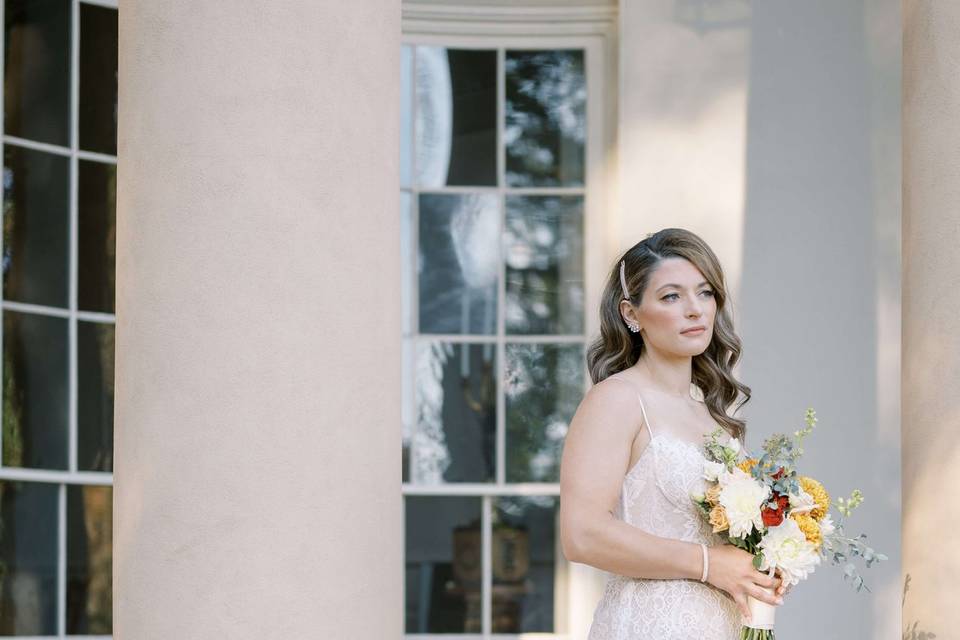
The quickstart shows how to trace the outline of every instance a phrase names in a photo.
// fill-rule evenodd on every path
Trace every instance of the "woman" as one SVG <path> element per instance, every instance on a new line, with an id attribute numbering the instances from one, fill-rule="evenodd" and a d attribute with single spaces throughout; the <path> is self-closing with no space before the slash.
<path id="1" fill-rule="evenodd" d="M 741 342 L 733 330 L 723 273 L 715 255 L 702 239 L 687 230 L 670 228 L 651 235 L 628 250 L 609 275 L 601 300 L 601 335 L 589 348 L 587 359 L 593 385 L 580 403 L 567 434 L 561 465 L 560 534 L 564 553 L 570 561 L 586 563 L 611 573 L 596 611 L 587 640 L 732 640 L 739 636 L 741 612 L 748 619 L 747 595 L 774 605 L 783 603 L 781 580 L 754 569 L 750 553 L 723 542 L 704 521 L 689 495 L 703 490 L 703 437 L 719 426 L 742 441 L 746 424 L 726 412 L 742 393 L 737 409 L 750 399 L 750 389 L 732 377 L 732 368 L 739 359 Z"/>

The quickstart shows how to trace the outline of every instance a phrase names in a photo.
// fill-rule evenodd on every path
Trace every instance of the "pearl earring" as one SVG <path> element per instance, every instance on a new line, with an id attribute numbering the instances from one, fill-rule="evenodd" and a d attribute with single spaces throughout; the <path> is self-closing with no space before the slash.
<path id="1" fill-rule="evenodd" d="M 635 332 L 633 333 L 639 332 L 640 328 L 638 324 L 628 324 L 628 326 L 631 332 Z"/>

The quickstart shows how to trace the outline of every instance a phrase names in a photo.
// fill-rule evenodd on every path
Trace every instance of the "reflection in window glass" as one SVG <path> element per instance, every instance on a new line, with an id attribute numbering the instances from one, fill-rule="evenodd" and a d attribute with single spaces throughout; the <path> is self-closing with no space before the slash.
<path id="1" fill-rule="evenodd" d="M 411 334 L 413 330 L 412 295 L 415 282 L 413 280 L 413 231 L 414 227 L 413 210 L 413 200 L 411 194 L 403 190 L 400 195 L 400 229 L 401 235 L 400 246 L 401 306 L 401 335 L 407 336 Z"/>
<path id="2" fill-rule="evenodd" d="M 408 496 L 405 500 L 405 628 L 408 633 L 452 633 L 479 632 L 481 628 L 481 590 L 482 567 L 480 497 L 430 497 Z"/>
<path id="3" fill-rule="evenodd" d="M 90 161 L 80 160 L 78 164 L 79 181 L 78 198 L 78 303 L 80 310 L 113 313 L 115 308 L 116 209 L 116 165 Z"/>
<path id="4" fill-rule="evenodd" d="M 78 401 L 78 466 L 79 470 L 112 471 L 114 395 L 114 348 L 115 326 L 110 324 L 79 321 L 77 327 Z"/>
<path id="5" fill-rule="evenodd" d="M 5 35 L 4 46 L 4 134 L 69 147 L 69 117 L 71 6 L 71 0 L 6 0 L 4 8 Z"/>
<path id="6" fill-rule="evenodd" d="M 3 359 L 2 370 L 3 392 L 3 465 L 8 466 L 59 469 L 67 469 L 67 364 L 67 320 L 62 318 L 3 310 Z"/>
<path id="7" fill-rule="evenodd" d="M 10 145 L 4 145 L 3 296 L 7 300 L 67 308 L 68 274 L 69 159 L 65 157 Z"/>
<path id="8" fill-rule="evenodd" d="M 57 499 L 58 485 L 35 483 L 0 481 L 0 597 L 0 635 L 19 635 L 36 636 L 56 634 L 57 596 Z"/>
<path id="9" fill-rule="evenodd" d="M 563 441 L 570 422 L 584 391 L 584 357 L 582 345 L 532 344 L 506 344 L 504 391 L 506 404 L 506 469 L 508 482 L 559 482 L 559 467 Z"/>
<path id="10" fill-rule="evenodd" d="M 401 57 L 401 330 L 403 350 L 402 473 L 406 495 L 406 634 L 481 634 L 567 634 L 567 563 L 557 549 L 557 497 L 492 495 L 489 499 L 455 494 L 473 491 L 461 483 L 559 483 L 559 460 L 568 425 L 585 389 L 584 327 L 586 81 L 583 50 L 467 50 L 415 44 L 402 46 Z M 481 508 L 493 527 L 491 538 L 481 540 Z M 492 576 L 492 592 L 481 589 L 484 569 Z M 485 600 L 493 605 L 484 620 L 481 605 Z M 511 493 L 492 486 L 493 494 Z"/>
<path id="11" fill-rule="evenodd" d="M 496 196 L 492 194 L 422 194 L 419 199 L 419 333 L 462 334 L 496 334 L 497 285 L 499 270 L 499 210 Z"/>
<path id="12" fill-rule="evenodd" d="M 67 634 L 109 635 L 112 631 L 112 488 L 104 486 L 68 486 L 67 491 Z"/>
<path id="13" fill-rule="evenodd" d="M 508 333 L 525 334 L 578 334 L 583 332 L 584 289 L 583 282 L 583 198 L 579 196 L 508 196 L 506 200 L 505 254 L 506 268 L 506 325 Z"/>
<path id="14" fill-rule="evenodd" d="M 414 483 L 433 484 L 448 482 L 488 482 L 495 478 L 495 454 L 496 412 L 495 382 L 496 368 L 494 345 L 439 342 L 420 342 L 416 354 L 416 391 L 417 423 L 413 449 Z"/>
<path id="15" fill-rule="evenodd" d="M 419 187 L 432 188 L 450 185 L 496 185 L 496 98 L 497 94 L 496 51 L 446 49 L 439 47 L 417 46 L 416 51 L 416 167 Z"/>
<path id="16" fill-rule="evenodd" d="M 492 600 L 492 633 L 565 632 L 564 620 L 557 620 L 566 612 L 557 606 L 558 563 L 566 562 L 556 552 L 557 511 L 558 499 L 554 496 L 513 496 L 498 498 L 495 503 L 493 519 L 492 558 L 493 589 Z"/>
<path id="17" fill-rule="evenodd" d="M 584 144 L 586 133 L 586 89 L 583 52 L 579 50 L 553 50 L 549 51 L 507 51 L 505 60 L 506 86 L 505 122 L 506 178 L 508 185 L 517 187 L 540 186 L 584 186 Z"/>
<path id="18" fill-rule="evenodd" d="M 118 68 L 118 13 L 116 9 L 80 3 L 79 101 L 79 144 L 82 149 L 116 156 L 117 108 L 118 86 L 117 74 Z"/>

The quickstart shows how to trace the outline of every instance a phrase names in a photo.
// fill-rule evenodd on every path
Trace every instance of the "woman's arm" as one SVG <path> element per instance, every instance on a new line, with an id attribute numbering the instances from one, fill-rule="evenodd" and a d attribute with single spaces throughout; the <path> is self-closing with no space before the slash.
<path id="1" fill-rule="evenodd" d="M 674 539 L 655 536 L 615 518 L 614 513 L 623 479 L 628 469 L 632 444 L 636 437 L 643 446 L 649 446 L 649 433 L 643 423 L 636 393 L 630 386 L 617 382 L 601 382 L 589 390 L 575 413 L 566 437 L 561 463 L 560 537 L 563 551 L 568 560 L 588 564 L 606 571 L 631 577 L 700 579 L 702 571 L 702 553 L 699 545 Z"/>

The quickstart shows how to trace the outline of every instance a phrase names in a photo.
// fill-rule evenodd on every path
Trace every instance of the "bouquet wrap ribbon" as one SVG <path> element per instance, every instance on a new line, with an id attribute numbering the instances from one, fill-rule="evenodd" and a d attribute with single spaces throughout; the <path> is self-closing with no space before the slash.
<path id="1" fill-rule="evenodd" d="M 765 602 L 759 601 L 751 596 L 747 596 L 747 601 L 751 616 L 751 620 L 741 619 L 743 626 L 754 629 L 767 630 L 774 630 L 776 607 Z M 772 589 L 760 587 L 766 592 L 772 595 L 774 593 Z"/>

